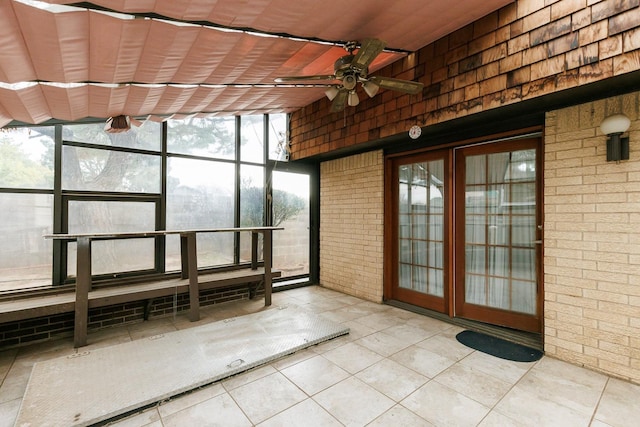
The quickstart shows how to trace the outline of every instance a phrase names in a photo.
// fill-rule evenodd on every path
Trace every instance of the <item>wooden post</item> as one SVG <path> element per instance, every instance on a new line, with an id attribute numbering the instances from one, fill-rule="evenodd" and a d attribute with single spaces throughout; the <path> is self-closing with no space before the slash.
<path id="1" fill-rule="evenodd" d="M 186 263 L 188 266 L 189 290 L 189 302 L 190 300 L 189 320 L 193 322 L 199 320 L 199 291 L 198 276 L 197 257 L 196 232 L 190 232 L 185 234 L 181 234 L 181 239 L 186 237 L 186 249 L 187 259 Z M 186 262 L 183 258 L 182 263 Z"/>
<path id="2" fill-rule="evenodd" d="M 74 347 L 78 348 L 87 345 L 88 311 L 88 294 L 91 288 L 91 240 L 87 237 L 81 237 L 77 239 L 77 272 L 76 276 L 75 305 L 74 342 Z"/>
<path id="3" fill-rule="evenodd" d="M 181 262 L 181 278 L 186 280 L 189 276 L 189 268 L 188 261 L 189 257 L 188 252 L 188 237 L 184 234 L 180 233 L 180 240 Z"/>
<path id="4" fill-rule="evenodd" d="M 265 296 L 265 306 L 270 306 L 272 302 L 272 275 L 271 271 L 272 263 L 272 230 L 265 230 L 264 233 L 263 243 L 264 265 L 264 274 Z"/>
<path id="5" fill-rule="evenodd" d="M 258 241 L 259 233 L 256 231 L 251 231 L 251 268 L 252 270 L 256 270 L 258 266 Z"/>

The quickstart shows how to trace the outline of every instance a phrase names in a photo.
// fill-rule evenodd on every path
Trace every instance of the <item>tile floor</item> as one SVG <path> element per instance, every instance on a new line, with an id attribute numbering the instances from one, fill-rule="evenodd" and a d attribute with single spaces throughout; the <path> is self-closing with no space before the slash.
<path id="1" fill-rule="evenodd" d="M 500 426 L 640 426 L 640 386 L 632 384 L 547 357 L 535 363 L 525 363 L 505 361 L 467 348 L 456 341 L 455 336 L 461 328 L 389 306 L 375 304 L 316 286 L 274 293 L 274 306 L 294 304 L 351 327 L 351 333 L 153 407 L 111 424 L 118 427 L 223 426 Z M 0 352 L 0 427 L 13 426 L 34 362 L 73 353 L 71 338 Z M 260 300 L 235 302 L 203 309 L 201 322 L 190 323 L 181 315 L 98 331 L 89 335 L 89 350 L 151 336 L 264 309 Z"/>

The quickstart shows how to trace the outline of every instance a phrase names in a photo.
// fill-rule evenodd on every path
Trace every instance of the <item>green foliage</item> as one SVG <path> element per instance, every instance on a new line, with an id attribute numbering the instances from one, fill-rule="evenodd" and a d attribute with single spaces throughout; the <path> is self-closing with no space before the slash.
<path id="1" fill-rule="evenodd" d="M 17 138 L 17 132 L 25 132 L 23 131 L 8 131 L 0 134 L 0 187 L 15 188 L 44 188 L 48 189 L 53 187 L 53 177 L 52 162 L 40 161 L 35 160 L 39 157 L 37 154 L 38 150 L 46 150 L 47 146 L 53 147 L 53 143 L 47 144 L 48 140 L 44 139 L 38 140 L 39 135 L 35 133 L 24 142 Z"/>

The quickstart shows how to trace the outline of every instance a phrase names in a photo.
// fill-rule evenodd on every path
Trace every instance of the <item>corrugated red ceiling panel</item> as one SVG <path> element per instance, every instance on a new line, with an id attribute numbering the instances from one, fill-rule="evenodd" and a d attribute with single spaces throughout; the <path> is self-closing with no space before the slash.
<path id="1" fill-rule="evenodd" d="M 346 53 L 341 46 L 257 33 L 283 33 L 298 37 L 343 42 L 371 37 L 385 40 L 390 48 L 413 51 L 510 2 L 506 0 L 477 0 L 461 2 L 406 0 L 392 2 L 377 0 L 350 2 L 331 0 L 254 0 L 250 2 L 197 0 L 162 1 L 152 0 L 93 0 L 94 4 L 126 15 L 110 14 L 82 8 L 57 6 L 75 2 L 60 0 L 49 0 L 50 7 L 41 8 L 16 0 L 0 1 L 0 127 L 13 120 L 37 123 L 50 119 L 75 120 L 88 116 L 105 117 L 120 114 L 145 115 L 198 114 L 231 114 L 245 111 L 282 112 L 293 111 L 324 96 L 324 88 L 267 87 L 277 76 L 333 74 L 333 62 Z M 403 53 L 383 52 L 370 67 L 372 72 L 403 57 Z M 137 17 L 130 14 L 156 14 L 174 21 L 209 21 L 206 26 Z M 173 84 L 250 85 L 246 87 L 192 87 L 175 85 L 141 86 L 134 83 Z M 23 82 L 84 83 L 73 87 L 28 85 Z M 215 28 L 216 24 L 248 30 L 243 31 Z M 101 86 L 88 83 L 109 83 L 115 86 Z"/>

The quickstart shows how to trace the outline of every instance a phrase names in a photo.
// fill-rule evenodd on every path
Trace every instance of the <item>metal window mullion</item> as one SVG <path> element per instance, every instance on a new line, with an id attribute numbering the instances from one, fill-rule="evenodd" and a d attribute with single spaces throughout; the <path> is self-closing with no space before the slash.
<path id="1" fill-rule="evenodd" d="M 63 218 L 62 176 L 62 125 L 58 124 L 54 126 L 54 178 L 53 213 L 53 233 L 62 233 L 66 232 L 66 222 Z M 67 274 L 66 268 L 67 246 L 68 242 L 60 240 L 53 240 L 52 263 L 52 283 L 54 286 L 63 284 Z"/>
<path id="2" fill-rule="evenodd" d="M 236 115 L 235 120 L 235 184 L 234 189 L 235 193 L 234 202 L 234 227 L 240 227 L 241 214 L 240 210 L 241 206 L 241 196 L 240 192 L 241 180 L 241 117 Z M 239 233 L 234 233 L 234 263 L 239 263 L 240 259 L 240 237 Z"/>

